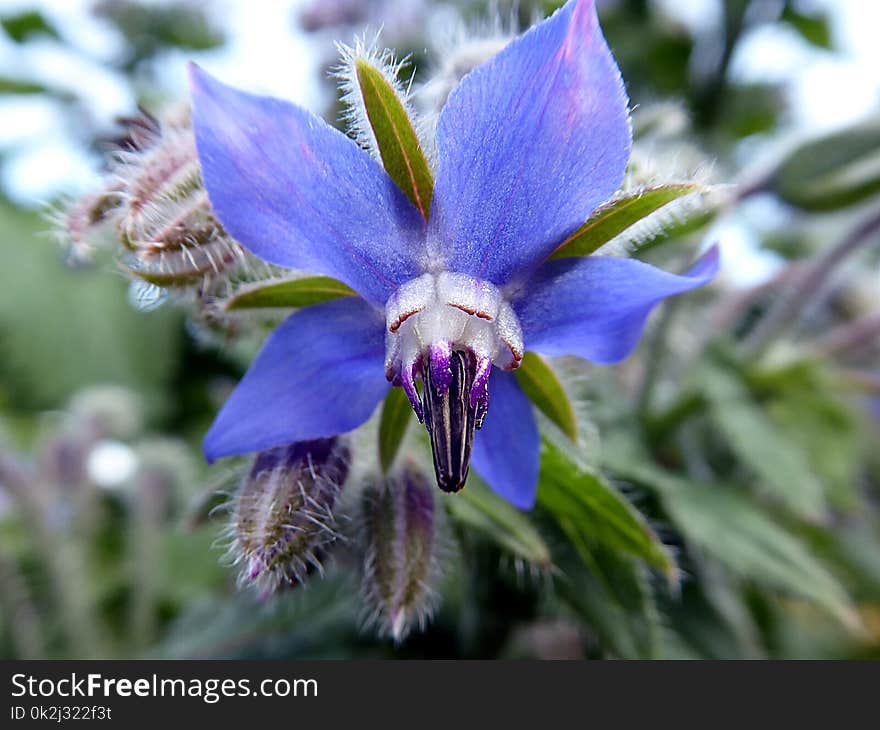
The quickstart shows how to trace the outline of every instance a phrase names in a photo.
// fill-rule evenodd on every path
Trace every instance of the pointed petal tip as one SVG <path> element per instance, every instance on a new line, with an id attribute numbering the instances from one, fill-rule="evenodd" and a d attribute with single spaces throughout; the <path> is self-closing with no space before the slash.
<path id="1" fill-rule="evenodd" d="M 439 116 L 437 130 L 438 165 L 430 223 L 447 246 L 446 255 L 450 267 L 502 284 L 537 267 L 561 241 L 619 188 L 630 156 L 632 139 L 629 100 L 619 69 L 603 35 L 593 0 L 570 0 L 555 13 L 515 39 L 491 59 L 469 71 L 450 95 Z"/>
<path id="2" fill-rule="evenodd" d="M 537 496 L 537 489 L 528 494 L 520 494 L 513 496 L 507 496 L 505 497 L 510 504 L 521 511 L 530 511 L 535 507 Z"/>
<path id="3" fill-rule="evenodd" d="M 258 449 L 237 449 L 227 441 L 230 431 L 229 424 L 221 418 L 223 411 L 222 409 L 203 438 L 201 450 L 206 463 L 213 464 L 220 459 L 252 452 Z"/>
<path id="4" fill-rule="evenodd" d="M 212 425 L 202 442 L 201 450 L 206 463 L 210 464 L 214 464 L 217 460 L 225 455 L 216 443 L 217 440 L 214 431 L 214 426 Z"/>
<path id="5" fill-rule="evenodd" d="M 202 447 L 202 454 L 205 461 L 208 465 L 212 465 L 215 463 L 216 459 L 212 452 L 203 444 Z"/>
<path id="6" fill-rule="evenodd" d="M 598 364 L 611 365 L 626 359 L 636 346 L 646 321 L 654 307 L 667 298 L 697 289 L 711 282 L 720 270 L 720 248 L 715 244 L 683 274 L 672 274 L 636 259 L 589 256 L 563 263 L 564 259 L 548 261 L 532 280 L 528 295 L 521 298 L 516 305 L 527 348 L 548 356 L 575 355 Z"/>
<path id="7" fill-rule="evenodd" d="M 703 281 L 707 283 L 715 278 L 720 269 L 721 263 L 721 257 L 720 244 L 716 243 L 709 248 L 687 272 L 686 276 Z"/>
<path id="8" fill-rule="evenodd" d="M 592 28 L 598 24 L 598 17 L 596 5 L 594 0 L 570 0 L 562 9 L 563 12 L 569 12 L 572 17 L 572 25 L 579 29 Z"/>
<path id="9" fill-rule="evenodd" d="M 392 291 L 421 272 L 425 220 L 378 163 L 348 137 L 302 107 L 277 98 L 251 93 L 225 84 L 195 64 L 189 66 L 194 131 L 204 183 L 213 208 L 227 232 L 254 255 L 275 265 L 331 276 L 342 281 L 373 303 L 383 305 Z"/>
<path id="10" fill-rule="evenodd" d="M 187 62 L 187 71 L 189 82 L 190 91 L 200 90 L 206 83 L 214 80 L 213 77 L 194 61 Z"/>
<path id="11" fill-rule="evenodd" d="M 216 103 L 225 104 L 221 101 L 216 101 L 218 97 L 228 93 L 231 98 L 225 103 L 234 103 L 236 97 L 250 96 L 247 92 L 225 83 L 194 61 L 190 61 L 187 65 L 189 87 L 194 107 L 199 97 Z"/>

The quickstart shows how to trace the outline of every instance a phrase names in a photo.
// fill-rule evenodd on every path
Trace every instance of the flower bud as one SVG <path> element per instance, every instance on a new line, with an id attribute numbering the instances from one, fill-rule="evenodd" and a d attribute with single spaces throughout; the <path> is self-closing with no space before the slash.
<path id="1" fill-rule="evenodd" d="M 439 114 L 451 93 L 458 85 L 463 77 L 473 69 L 492 58 L 507 45 L 516 35 L 517 19 L 512 11 L 507 17 L 495 13 L 481 23 L 467 25 L 462 23 L 448 26 L 434 38 L 434 57 L 441 60 L 430 72 L 427 82 L 420 90 L 419 97 L 425 114 Z"/>
<path id="2" fill-rule="evenodd" d="M 264 595 L 284 586 L 297 586 L 314 570 L 321 571 L 320 557 L 337 537 L 333 509 L 347 475 L 350 461 L 350 452 L 347 446 L 337 438 L 296 443 L 262 452 L 257 455 L 251 470 L 234 501 L 232 528 L 233 538 L 230 554 L 234 561 L 242 565 L 239 581 L 243 584 L 254 583 Z"/>
<path id="3" fill-rule="evenodd" d="M 363 593 L 369 614 L 367 622 L 377 626 L 380 635 L 393 637 L 398 643 L 408 634 L 414 623 L 423 627 L 434 606 L 436 595 L 432 588 L 439 574 L 437 527 L 433 490 L 426 476 L 411 466 L 403 472 L 390 477 L 377 487 L 370 487 L 365 491 L 363 503 L 363 535 L 365 544 L 363 568 Z"/>
<path id="4" fill-rule="evenodd" d="M 225 232 L 213 213 L 202 180 L 189 111 L 184 109 L 160 121 L 150 117 L 140 120 L 128 120 L 129 140 L 118 154 L 113 170 L 122 203 L 117 220 L 118 234 L 123 245 L 130 253 L 124 265 L 130 274 L 159 286 L 175 287 L 186 286 L 226 272 L 244 259 L 244 252 Z"/>
<path id="5" fill-rule="evenodd" d="M 50 218 L 56 229 L 58 237 L 65 246 L 71 263 L 78 264 L 91 261 L 106 222 L 114 216 L 118 203 L 117 191 L 105 189 L 98 192 L 90 193 L 51 213 Z"/>
<path id="6" fill-rule="evenodd" d="M 122 269 L 136 279 L 160 287 L 210 289 L 209 282 L 221 283 L 234 274 L 242 273 L 252 260 L 224 230 L 214 214 L 203 184 L 189 109 L 184 108 L 158 119 L 144 110 L 137 116 L 120 119 L 125 131 L 110 142 L 114 150 L 103 189 L 79 199 L 53 216 L 58 231 L 74 260 L 87 260 L 101 244 L 114 239 L 123 249 Z"/>

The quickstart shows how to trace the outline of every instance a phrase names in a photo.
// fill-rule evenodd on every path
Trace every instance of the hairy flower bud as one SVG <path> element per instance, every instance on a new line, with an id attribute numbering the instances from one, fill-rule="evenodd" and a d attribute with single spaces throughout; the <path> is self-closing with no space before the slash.
<path id="1" fill-rule="evenodd" d="M 225 272 L 243 260 L 244 252 L 225 232 L 213 213 L 202 180 L 189 111 L 185 109 L 160 121 L 150 118 L 148 122 L 129 122 L 130 140 L 117 155 L 117 162 L 113 169 L 122 202 L 117 222 L 121 242 L 130 253 L 125 264 L 131 274 L 159 286 L 185 286 Z"/>
<path id="2" fill-rule="evenodd" d="M 333 509 L 348 473 L 350 454 L 348 447 L 338 438 L 297 443 L 262 452 L 258 455 L 234 502 L 232 527 L 233 541 L 230 552 L 235 563 L 241 563 L 240 584 L 254 583 L 265 594 L 284 586 L 297 586 L 314 570 L 321 570 L 320 557 L 329 545 L 337 539 Z"/>
<path id="3" fill-rule="evenodd" d="M 66 245 L 70 262 L 76 264 L 90 261 L 94 254 L 98 237 L 97 232 L 103 228 L 106 221 L 114 215 L 118 202 L 117 191 L 106 189 L 99 192 L 91 193 L 72 201 L 66 206 L 52 212 L 49 217 L 55 228 L 61 241 Z"/>
<path id="4" fill-rule="evenodd" d="M 432 586 L 439 572 L 437 528 L 433 491 L 427 478 L 413 467 L 409 467 L 403 472 L 390 477 L 377 487 L 370 487 L 365 491 L 363 505 L 363 531 L 365 544 L 363 568 L 363 592 L 369 615 L 367 621 L 378 628 L 380 635 L 392 636 L 399 643 L 417 622 L 422 627 L 433 609 L 435 596 Z"/>
<path id="5" fill-rule="evenodd" d="M 246 253 L 224 230 L 214 214 L 202 181 L 189 110 L 184 108 L 159 118 L 143 110 L 136 116 L 120 119 L 125 131 L 111 142 L 115 149 L 102 190 L 83 197 L 55 216 L 57 226 L 75 259 L 87 258 L 110 230 L 123 251 L 122 267 L 131 276 L 159 287 L 180 288 L 203 285 L 230 275 L 248 260 Z"/>

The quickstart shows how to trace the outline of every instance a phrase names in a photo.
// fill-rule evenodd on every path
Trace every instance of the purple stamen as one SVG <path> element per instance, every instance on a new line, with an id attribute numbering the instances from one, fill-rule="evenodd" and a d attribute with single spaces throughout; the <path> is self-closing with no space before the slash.
<path id="1" fill-rule="evenodd" d="M 400 378 L 401 376 L 402 386 L 415 413 L 420 423 L 424 423 L 424 415 L 421 403 L 415 383 L 415 378 L 416 362 L 408 365 L 404 365 L 401 369 Z"/>
<path id="2" fill-rule="evenodd" d="M 442 342 L 431 344 L 429 356 L 429 366 L 431 370 L 431 378 L 434 386 L 440 394 L 444 394 L 449 387 L 452 377 L 451 366 L 452 352 L 452 348 L 449 342 L 442 341 Z"/>
<path id="3" fill-rule="evenodd" d="M 477 408 L 469 403 L 477 364 L 476 357 L 470 352 L 455 350 L 451 355 L 449 372 L 450 377 L 442 391 L 434 381 L 432 368 L 427 368 L 423 375 L 422 401 L 426 427 L 430 436 L 437 484 L 443 491 L 456 492 L 464 487 L 468 474 L 477 419 Z"/>
<path id="4" fill-rule="evenodd" d="M 480 403 L 484 402 L 488 406 L 488 382 L 492 367 L 492 363 L 490 359 L 486 357 L 480 357 L 477 362 L 473 385 L 470 392 L 470 403 L 471 407 L 475 407 Z"/>

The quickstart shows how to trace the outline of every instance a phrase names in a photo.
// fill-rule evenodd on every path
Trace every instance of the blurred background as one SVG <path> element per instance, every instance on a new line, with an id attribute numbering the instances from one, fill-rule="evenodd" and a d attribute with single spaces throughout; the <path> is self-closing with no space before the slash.
<path id="1" fill-rule="evenodd" d="M 204 465 L 198 445 L 220 404 L 245 369 L 264 329 L 220 336 L 196 311 L 198 302 L 121 272 L 119 247 L 110 244 L 80 255 L 71 205 L 98 187 L 111 151 L 140 107 L 154 113 L 186 99 L 186 63 L 193 59 L 229 84 L 293 100 L 337 124 L 339 95 L 328 71 L 338 59 L 333 43 L 382 28 L 382 44 L 410 57 L 417 84 L 444 75 L 450 43 L 517 32 L 559 4 L 524 0 L 516 4 L 419 0 L 221 0 L 210 2 L 123 0 L 0 0 L 0 549 L 0 656 L 5 658 L 168 657 L 455 657 L 880 658 L 880 44 L 880 5 L 854 0 L 599 0 L 600 18 L 633 100 L 637 156 L 645 181 L 693 179 L 722 192 L 717 201 L 663 217 L 639 234 L 637 254 L 665 268 L 682 268 L 702 245 L 720 242 L 724 273 L 710 289 L 658 311 L 636 355 L 617 368 L 559 365 L 582 426 L 576 452 L 584 470 L 651 538 L 647 546 L 605 526 L 617 518 L 598 501 L 555 510 L 548 501 L 527 517 L 490 505 L 478 516 L 452 509 L 445 528 L 454 544 L 435 589 L 444 597 L 433 622 L 398 646 L 363 628 L 356 548 L 348 547 L 307 585 L 266 597 L 236 587 L 235 571 L 222 563 L 228 520 L 222 506 L 242 478 L 241 465 Z"/>

